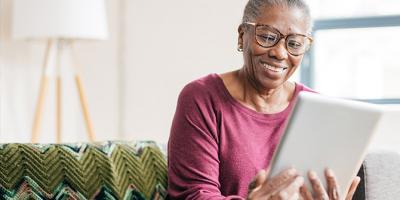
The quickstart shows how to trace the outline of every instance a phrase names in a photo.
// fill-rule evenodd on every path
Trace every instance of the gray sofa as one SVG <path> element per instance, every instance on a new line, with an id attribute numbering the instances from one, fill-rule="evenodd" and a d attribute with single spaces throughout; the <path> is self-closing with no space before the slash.
<path id="1" fill-rule="evenodd" d="M 399 188 L 400 180 L 400 154 L 396 152 L 388 151 L 374 151 L 368 153 L 362 166 L 359 172 L 359 175 L 362 179 L 355 195 L 353 199 L 380 200 L 391 200 L 400 199 L 400 186 Z"/>

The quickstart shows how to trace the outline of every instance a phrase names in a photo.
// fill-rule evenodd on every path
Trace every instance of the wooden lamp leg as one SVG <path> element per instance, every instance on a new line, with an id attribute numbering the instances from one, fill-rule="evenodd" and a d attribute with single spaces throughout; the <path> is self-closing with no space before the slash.
<path id="1" fill-rule="evenodd" d="M 70 40 L 69 44 L 71 52 L 71 56 L 73 60 L 73 64 L 75 65 L 75 80 L 79 96 L 83 114 L 86 126 L 88 137 L 88 138 L 90 142 L 94 142 L 95 140 L 95 136 L 91 119 L 89 113 L 88 105 L 87 101 L 80 76 L 78 72 L 79 71 L 76 66 L 77 65 L 79 65 L 76 59 L 76 57 L 73 51 L 74 50 L 73 47 L 72 43 Z"/>
<path id="2" fill-rule="evenodd" d="M 90 118 L 88 109 L 88 105 L 84 92 L 82 85 L 81 79 L 78 73 L 75 75 L 75 79 L 79 95 L 80 99 L 80 101 L 84 117 L 86 125 L 89 141 L 92 142 L 95 140 L 93 128 L 92 123 Z"/>
<path id="3" fill-rule="evenodd" d="M 40 126 L 40 121 L 42 117 L 42 112 L 48 84 L 48 76 L 46 73 L 49 59 L 49 55 L 52 43 L 51 40 L 48 40 L 47 45 L 45 52 L 44 60 L 42 68 L 42 71 L 40 83 L 39 93 L 35 109 L 35 112 L 33 121 L 31 137 L 31 141 L 32 143 L 36 143 L 38 139 Z"/>
<path id="4" fill-rule="evenodd" d="M 60 62 L 62 50 L 63 41 L 62 40 L 58 40 L 57 46 L 56 67 L 57 78 L 56 79 L 56 142 L 60 144 L 62 137 L 62 79 L 61 75 Z"/>

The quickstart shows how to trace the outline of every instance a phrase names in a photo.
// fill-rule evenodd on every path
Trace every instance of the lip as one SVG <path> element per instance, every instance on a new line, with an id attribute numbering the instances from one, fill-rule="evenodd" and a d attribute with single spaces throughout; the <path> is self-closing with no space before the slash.
<path id="1" fill-rule="evenodd" d="M 278 68 L 283 68 L 285 71 L 288 67 L 282 64 L 275 64 L 264 61 L 260 61 L 260 63 L 264 65 L 264 64 L 272 66 Z"/>
<path id="2" fill-rule="evenodd" d="M 282 78 L 286 72 L 284 71 L 288 69 L 288 67 L 281 65 L 272 64 L 262 61 L 261 60 L 260 64 L 262 68 L 262 72 L 265 77 L 269 79 L 277 80 Z"/>
<path id="3" fill-rule="evenodd" d="M 265 69 L 276 72 L 282 72 L 286 70 L 287 68 L 288 70 L 288 67 L 283 65 L 273 64 L 266 62 L 262 61 L 260 62 L 264 69 Z"/>

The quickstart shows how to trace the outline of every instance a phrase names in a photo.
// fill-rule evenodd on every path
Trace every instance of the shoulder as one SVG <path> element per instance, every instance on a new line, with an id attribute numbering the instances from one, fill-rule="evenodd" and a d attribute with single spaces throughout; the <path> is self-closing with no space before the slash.
<path id="1" fill-rule="evenodd" d="M 296 100 L 300 92 L 304 92 L 319 93 L 301 83 L 297 82 L 294 82 L 295 86 L 294 92 L 292 97 L 291 100 L 293 103 Z"/>
<path id="2" fill-rule="evenodd" d="M 220 112 L 222 103 L 221 104 L 221 100 L 223 95 L 221 91 L 221 87 L 222 81 L 217 74 L 211 74 L 193 81 L 187 84 L 182 90 L 179 95 L 174 119 L 178 121 L 182 119 L 189 120 L 193 123 L 197 125 L 206 123 L 215 124 L 217 119 L 217 114 Z"/>
<path id="3" fill-rule="evenodd" d="M 184 98 L 184 100 L 188 98 L 192 100 L 205 99 L 218 96 L 220 93 L 221 81 L 217 74 L 210 74 L 208 75 L 200 78 L 190 82 L 190 83 L 186 84 L 180 93 L 179 98 L 180 99 Z"/>
<path id="4" fill-rule="evenodd" d="M 319 93 L 314 90 L 308 87 L 301 83 L 296 82 L 295 85 L 296 83 L 296 91 L 300 92 L 304 91 L 306 92 Z"/>

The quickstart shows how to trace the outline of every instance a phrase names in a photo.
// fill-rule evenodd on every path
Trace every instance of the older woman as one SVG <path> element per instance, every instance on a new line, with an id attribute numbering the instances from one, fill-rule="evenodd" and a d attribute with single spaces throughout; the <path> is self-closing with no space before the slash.
<path id="1" fill-rule="evenodd" d="M 300 91 L 312 91 L 301 84 L 288 81 L 289 77 L 296 71 L 302 61 L 303 55 L 309 48 L 312 42 L 310 37 L 311 21 L 308 6 L 301 0 L 250 0 L 245 7 L 242 24 L 238 27 L 238 51 L 243 52 L 244 63 L 242 69 L 222 74 L 212 74 L 189 83 L 181 92 L 172 126 L 168 149 L 169 180 L 168 193 L 171 199 L 297 199 L 301 196 L 305 199 L 338 199 L 337 185 L 332 171 L 327 170 L 326 177 L 328 188 L 323 188 L 319 179 L 313 172 L 309 172 L 309 178 L 313 186 L 313 191 L 308 191 L 304 185 L 304 179 L 292 168 L 283 171 L 275 177 L 268 177 L 267 169 L 269 165 L 273 154 L 283 132 L 284 125 L 293 106 L 295 100 Z M 350 190 L 347 198 L 351 198 L 358 183 L 359 179 L 355 179 Z"/>

